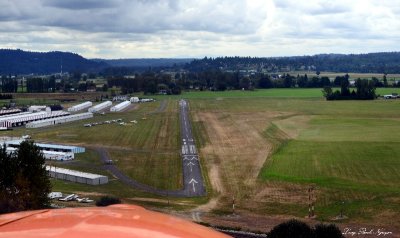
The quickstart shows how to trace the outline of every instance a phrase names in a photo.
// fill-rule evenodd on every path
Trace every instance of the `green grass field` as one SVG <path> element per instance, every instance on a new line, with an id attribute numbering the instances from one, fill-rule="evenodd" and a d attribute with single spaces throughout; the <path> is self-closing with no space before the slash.
<path id="1" fill-rule="evenodd" d="M 396 132 L 400 131 L 399 116 L 395 111 L 400 105 L 398 101 L 382 101 L 348 102 L 326 102 L 324 107 L 319 109 L 319 103 L 313 103 L 313 112 L 309 114 L 309 120 L 305 123 L 299 123 L 297 116 L 277 120 L 273 123 L 283 132 L 288 134 L 295 129 L 299 132 L 294 138 L 287 138 L 267 161 L 260 175 L 262 181 L 281 181 L 289 183 L 312 184 L 316 185 L 320 191 L 317 203 L 317 210 L 321 219 L 329 219 L 338 213 L 340 201 L 345 201 L 347 212 L 354 220 L 375 220 L 381 213 L 385 215 L 391 213 L 400 214 L 400 208 L 395 201 L 400 197 L 400 189 L 398 185 L 400 181 L 400 175 L 398 170 L 400 163 L 398 156 L 400 152 L 400 138 Z M 304 113 L 302 104 L 297 103 L 299 109 Z M 390 218 L 399 221 L 400 217 L 396 215 Z M 337 110 L 339 105 L 343 105 L 343 110 Z"/>

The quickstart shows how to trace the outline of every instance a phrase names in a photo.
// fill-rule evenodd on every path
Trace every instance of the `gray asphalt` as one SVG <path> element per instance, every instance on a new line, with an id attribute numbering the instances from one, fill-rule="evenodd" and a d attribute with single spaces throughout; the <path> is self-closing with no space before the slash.
<path id="1" fill-rule="evenodd" d="M 199 162 L 199 158 L 192 133 L 190 119 L 188 111 L 189 111 L 188 101 L 182 100 L 179 102 L 180 112 L 181 138 L 182 145 L 181 150 L 181 154 L 183 174 L 183 179 L 184 187 L 180 190 L 164 190 L 155 188 L 137 181 L 127 176 L 122 172 L 113 164 L 107 164 L 102 167 L 107 170 L 124 183 L 134 188 L 147 192 L 164 196 L 179 197 L 189 197 L 204 196 L 206 192 L 201 171 L 201 167 Z M 94 148 L 100 154 L 101 160 L 105 163 L 110 160 L 110 158 L 107 152 L 104 148 Z"/>
<path id="2" fill-rule="evenodd" d="M 181 139 L 182 145 L 181 152 L 183 171 L 184 190 L 183 191 L 186 196 L 202 196 L 206 194 L 205 186 L 204 186 L 200 163 L 199 158 L 196 147 L 191 128 L 191 123 L 189 115 L 189 103 L 185 100 L 179 100 L 180 113 L 180 117 Z"/>

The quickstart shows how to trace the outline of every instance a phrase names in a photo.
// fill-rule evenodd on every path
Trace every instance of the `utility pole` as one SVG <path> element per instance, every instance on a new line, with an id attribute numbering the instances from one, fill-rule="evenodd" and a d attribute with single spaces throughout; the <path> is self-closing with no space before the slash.
<path id="1" fill-rule="evenodd" d="M 235 198 L 233 194 L 232 205 L 232 211 L 234 215 L 235 213 Z"/>
<path id="2" fill-rule="evenodd" d="M 314 208 L 315 210 L 314 205 L 315 205 L 314 203 L 315 197 L 314 195 L 315 187 L 311 185 L 310 186 L 308 189 L 308 202 L 309 212 L 308 216 L 309 218 L 313 218 L 315 215 Z"/>
<path id="3" fill-rule="evenodd" d="M 167 202 L 168 206 L 170 206 L 169 193 L 168 189 L 167 191 Z"/>
<path id="4" fill-rule="evenodd" d="M 344 217 L 343 213 L 344 207 L 344 203 L 346 202 L 342 201 L 341 203 L 342 207 L 341 205 L 340 218 L 343 219 Z"/>

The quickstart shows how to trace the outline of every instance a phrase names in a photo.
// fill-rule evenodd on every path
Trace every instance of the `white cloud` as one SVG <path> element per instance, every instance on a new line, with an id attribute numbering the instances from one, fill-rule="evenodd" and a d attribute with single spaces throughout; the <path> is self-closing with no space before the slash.
<path id="1" fill-rule="evenodd" d="M 285 55 L 301 55 L 321 53 L 360 53 L 380 51 L 399 51 L 398 43 L 400 36 L 400 5 L 394 0 L 339 0 L 335 1 L 321 0 L 300 1 L 296 0 L 206 0 L 199 1 L 179 0 L 134 0 L 120 0 L 98 1 L 92 0 L 23 0 L 17 1 L 5 0 L 0 2 L 0 8 L 7 11 L 0 10 L 0 48 L 18 48 L 43 51 L 54 50 L 74 51 L 88 57 L 122 58 L 127 57 L 196 57 L 226 55 L 276 56 Z"/>

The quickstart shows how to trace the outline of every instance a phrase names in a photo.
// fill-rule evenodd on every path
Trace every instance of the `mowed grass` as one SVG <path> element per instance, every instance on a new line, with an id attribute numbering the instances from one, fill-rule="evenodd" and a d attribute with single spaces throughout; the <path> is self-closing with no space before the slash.
<path id="1" fill-rule="evenodd" d="M 19 128 L 12 131 L 3 132 L 1 135 L 9 135 L 19 136 L 27 134 L 32 136 L 34 140 L 77 145 L 83 146 L 89 149 L 87 153 L 78 156 L 76 163 L 66 163 L 58 165 L 61 167 L 75 168 L 83 171 L 104 173 L 99 164 L 100 159 L 98 154 L 91 149 L 96 147 L 105 148 L 118 167 L 129 176 L 138 181 L 148 185 L 163 189 L 180 189 L 182 186 L 182 172 L 180 154 L 180 131 L 178 117 L 178 102 L 174 99 L 165 99 L 167 105 L 165 111 L 157 112 L 161 104 L 161 100 L 156 102 L 139 104 L 138 109 L 119 113 L 107 113 L 104 115 L 95 115 L 95 118 L 50 127 L 33 129 Z M 128 124 L 124 126 L 117 123 L 105 124 L 89 127 L 84 127 L 84 123 L 102 122 L 113 119 L 121 119 Z M 137 124 L 130 122 L 136 120 Z"/>
<path id="2" fill-rule="evenodd" d="M 397 202 L 400 196 L 400 175 L 399 171 L 400 165 L 400 138 L 396 132 L 400 131 L 400 116 L 396 110 L 400 105 L 399 101 L 391 101 L 379 100 L 377 101 L 368 101 L 326 102 L 324 107 L 320 108 L 318 102 L 312 102 L 313 112 L 308 114 L 309 120 L 305 123 L 298 120 L 298 114 L 288 118 L 277 119 L 274 123 L 282 132 L 288 134 L 297 126 L 298 134 L 293 138 L 288 137 L 268 160 L 260 174 L 260 178 L 264 181 L 282 181 L 290 183 L 310 184 L 315 185 L 320 192 L 317 202 L 318 211 L 321 219 L 329 219 L 338 214 L 340 210 L 340 202 L 345 200 L 347 212 L 353 220 L 370 221 L 376 222 L 379 216 L 396 221 L 400 221 L 400 207 Z M 297 113 L 304 115 L 304 107 L 298 104 Z M 338 110 L 337 105 L 342 105 L 343 110 Z"/>
<path id="3" fill-rule="evenodd" d="M 19 128 L 10 133 L 17 135 L 23 133 L 31 135 L 34 139 L 41 140 L 47 140 L 57 142 L 92 145 L 130 147 L 150 147 L 152 143 L 156 138 L 158 117 L 160 117 L 156 115 L 153 117 L 146 116 L 147 120 L 141 119 L 146 115 L 158 108 L 159 102 L 139 105 L 139 109 L 134 111 L 117 113 L 106 113 L 106 115 L 100 115 L 96 114 L 94 118 L 50 127 L 34 129 Z M 121 119 L 130 125 L 123 126 L 116 123 L 106 124 L 89 127 L 82 126 L 87 123 L 100 122 L 114 119 Z M 137 125 L 129 122 L 133 120 L 138 120 Z"/>
<path id="4" fill-rule="evenodd" d="M 132 151 L 127 151 L 114 149 L 110 150 L 111 157 L 116 159 L 117 166 L 123 170 L 129 176 L 136 179 L 140 182 L 159 188 L 164 189 L 178 190 L 183 187 L 182 180 L 182 165 L 179 152 L 180 140 L 180 129 L 178 117 L 177 101 L 169 100 L 165 112 L 155 114 L 150 116 L 155 118 L 152 120 L 155 136 L 153 141 L 148 145 L 149 136 L 144 135 L 138 139 L 144 142 L 143 146 L 139 147 L 133 147 Z"/>
<path id="5" fill-rule="evenodd" d="M 400 187 L 398 186 L 400 179 L 400 175 L 397 168 L 400 168 L 400 160 L 396 155 L 400 154 L 400 150 L 399 143 L 389 142 L 367 142 L 363 141 L 359 142 L 328 142 L 304 141 L 292 140 L 278 150 L 278 152 L 269 159 L 268 164 L 262 173 L 262 179 L 282 180 L 292 182 L 298 182 L 314 184 L 325 187 L 339 188 L 373 192 L 377 193 L 388 192 L 400 193 Z"/>

